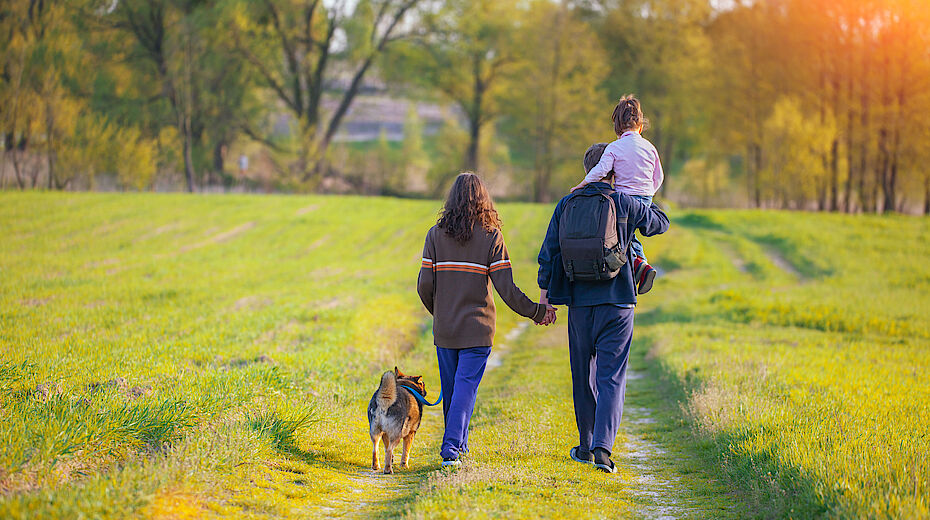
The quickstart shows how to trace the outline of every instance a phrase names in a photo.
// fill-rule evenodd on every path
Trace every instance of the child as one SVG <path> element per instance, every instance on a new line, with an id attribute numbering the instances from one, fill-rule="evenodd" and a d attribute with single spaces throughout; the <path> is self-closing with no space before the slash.
<path id="1" fill-rule="evenodd" d="M 585 179 L 571 190 L 575 191 L 593 182 L 599 182 L 613 172 L 615 189 L 649 205 L 654 195 L 663 182 L 664 176 L 657 150 L 650 142 L 640 135 L 648 123 L 642 112 L 639 100 L 630 94 L 621 98 L 613 111 L 612 118 L 617 139 L 608 145 L 596 166 L 588 171 Z M 634 236 L 631 242 L 631 250 L 634 255 L 632 268 L 634 280 L 639 294 L 647 293 L 652 287 L 656 272 L 647 262 L 641 242 Z"/>
<path id="2" fill-rule="evenodd" d="M 463 173 L 456 178 L 437 223 L 427 233 L 417 287 L 419 295 L 424 305 L 433 316 L 433 332 L 439 365 L 445 428 L 440 451 L 443 467 L 459 465 L 459 456 L 468 451 L 468 426 L 475 403 L 478 386 L 485 370 L 495 332 L 496 312 L 490 285 L 494 286 L 504 302 L 517 313 L 541 325 L 550 325 L 556 318 L 554 307 L 531 301 L 514 283 L 509 255 L 500 229 L 501 222 L 486 187 L 479 177 L 471 173 Z"/>

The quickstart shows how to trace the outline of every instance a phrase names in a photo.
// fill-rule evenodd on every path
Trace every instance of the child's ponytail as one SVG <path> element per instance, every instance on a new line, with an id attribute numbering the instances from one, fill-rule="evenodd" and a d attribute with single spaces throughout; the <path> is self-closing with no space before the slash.
<path id="1" fill-rule="evenodd" d="M 612 118 L 616 135 L 620 135 L 627 131 L 636 130 L 641 124 L 645 129 L 648 125 L 648 121 L 643 114 L 639 100 L 631 94 L 622 97 L 617 104 L 612 114 Z"/>

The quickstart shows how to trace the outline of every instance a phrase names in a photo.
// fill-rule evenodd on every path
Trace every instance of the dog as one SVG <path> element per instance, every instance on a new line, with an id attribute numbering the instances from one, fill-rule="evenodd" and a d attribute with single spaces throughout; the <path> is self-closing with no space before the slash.
<path id="1" fill-rule="evenodd" d="M 372 455 L 372 471 L 379 471 L 378 448 L 382 438 L 384 442 L 384 474 L 393 474 L 393 451 L 403 439 L 402 467 L 408 468 L 409 453 L 416 432 L 420 426 L 423 406 L 409 390 L 400 387 L 401 384 L 414 389 L 425 398 L 426 390 L 422 376 L 408 376 L 403 374 L 395 367 L 393 372 L 387 371 L 382 375 L 379 387 L 373 395 L 368 407 L 368 417 L 373 448 Z"/>

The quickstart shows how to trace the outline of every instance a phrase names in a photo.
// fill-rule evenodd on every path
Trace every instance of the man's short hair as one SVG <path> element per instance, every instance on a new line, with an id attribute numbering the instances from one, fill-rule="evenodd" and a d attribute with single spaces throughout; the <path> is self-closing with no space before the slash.
<path id="1" fill-rule="evenodd" d="M 585 172 L 589 172 L 600 160 L 607 146 L 607 143 L 598 143 L 590 146 L 587 150 L 584 155 L 583 163 Z"/>

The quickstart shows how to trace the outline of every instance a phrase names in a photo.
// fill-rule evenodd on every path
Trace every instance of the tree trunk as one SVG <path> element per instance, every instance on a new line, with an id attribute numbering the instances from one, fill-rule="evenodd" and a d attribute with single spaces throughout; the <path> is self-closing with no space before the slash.
<path id="1" fill-rule="evenodd" d="M 54 118 L 50 102 L 46 104 L 46 137 L 47 141 L 46 148 L 46 153 L 48 182 L 47 184 L 48 190 L 52 190 L 54 186 L 53 181 L 55 181 L 55 155 L 53 139 L 54 133 Z"/>
<path id="2" fill-rule="evenodd" d="M 855 174 L 854 147 L 854 135 L 855 129 L 853 108 L 851 102 L 847 112 L 846 146 L 847 164 L 847 176 L 844 197 L 844 210 L 847 214 L 852 212 L 852 197 Z M 850 79 L 849 84 L 849 93 L 851 98 L 852 92 L 852 82 Z"/>
<path id="3" fill-rule="evenodd" d="M 869 138 L 866 134 L 862 141 L 859 172 L 859 190 L 860 208 L 862 212 L 870 211 L 874 212 L 874 207 L 877 203 L 867 190 L 867 176 L 870 155 L 869 150 Z M 860 129 L 867 132 L 871 124 L 871 103 L 869 85 L 867 82 L 871 72 L 870 61 L 869 46 L 865 44 L 863 59 L 863 72 L 859 77 L 862 82 L 860 97 L 860 103 L 862 111 L 860 122 Z"/>
<path id="4" fill-rule="evenodd" d="M 484 114 L 483 113 L 484 109 L 483 105 L 484 97 L 484 93 L 486 86 L 482 79 L 481 68 L 482 56 L 475 56 L 473 59 L 473 77 L 474 85 L 473 96 L 469 118 L 470 129 L 469 143 L 466 151 L 464 169 L 478 174 L 479 166 L 480 140 Z"/>
<path id="5" fill-rule="evenodd" d="M 830 192 L 829 211 L 835 212 L 839 210 L 839 188 L 838 169 L 839 165 L 838 161 L 839 145 L 839 139 L 835 138 L 832 143 L 830 155 Z"/>
<path id="6" fill-rule="evenodd" d="M 183 143 L 183 149 L 185 172 L 185 176 L 187 187 L 187 191 L 191 193 L 194 191 L 194 172 L 191 147 L 192 147 L 191 139 L 188 131 L 190 127 L 185 127 Z"/>
<path id="7" fill-rule="evenodd" d="M 219 179 L 224 179 L 224 159 L 226 147 L 225 140 L 221 140 L 214 145 L 213 156 L 213 170 Z"/>
<path id="8" fill-rule="evenodd" d="M 473 119 L 470 119 L 469 124 L 470 128 L 469 137 L 469 141 L 464 160 L 464 170 L 477 173 L 479 168 L 479 146 L 481 134 L 481 124 Z"/>
<path id="9" fill-rule="evenodd" d="M 752 170 L 752 147 L 747 145 L 746 158 L 744 166 L 744 170 L 746 175 L 746 182 L 747 196 L 749 201 L 749 205 L 752 206 L 754 201 L 753 192 L 754 194 L 754 178 Z"/>
<path id="10" fill-rule="evenodd" d="M 867 138 L 864 138 L 861 144 L 858 173 L 858 193 L 859 209 L 863 212 L 868 211 L 871 206 L 866 188 L 866 179 L 868 170 L 869 158 L 869 143 Z M 863 94 L 863 113 L 861 117 L 862 124 L 861 128 L 866 129 L 869 121 L 868 98 L 868 94 Z"/>
<path id="11" fill-rule="evenodd" d="M 6 167 L 8 154 L 10 154 L 14 145 L 14 141 L 13 132 L 8 131 L 4 132 L 3 145 L 2 161 L 0 161 L 0 191 L 6 188 Z"/>
<path id="12" fill-rule="evenodd" d="M 896 184 L 898 169 L 898 164 L 897 153 L 893 152 L 890 162 L 884 193 L 885 197 L 884 198 L 883 209 L 885 213 L 896 211 Z"/>
<path id="13" fill-rule="evenodd" d="M 375 55 L 371 54 L 366 60 L 356 73 L 349 87 L 345 93 L 339 105 L 328 123 L 326 132 L 316 149 L 318 156 L 310 176 L 305 173 L 304 180 L 309 180 L 311 176 L 321 177 L 325 169 L 326 151 L 329 147 L 344 117 L 356 96 L 361 85 L 362 80 L 373 62 Z"/>
<path id="14" fill-rule="evenodd" d="M 762 154 L 761 147 L 757 144 L 753 144 L 753 166 L 755 183 L 754 181 L 754 197 L 755 207 L 761 207 L 761 184 L 759 181 L 759 177 L 762 167 Z"/>
<path id="15" fill-rule="evenodd" d="M 15 177 L 20 190 L 24 190 L 26 186 L 22 171 L 21 161 L 23 152 L 17 148 L 12 151 L 12 159 Z"/>
<path id="16" fill-rule="evenodd" d="M 924 215 L 930 216 L 930 174 L 925 175 L 925 188 L 924 209 Z"/>

